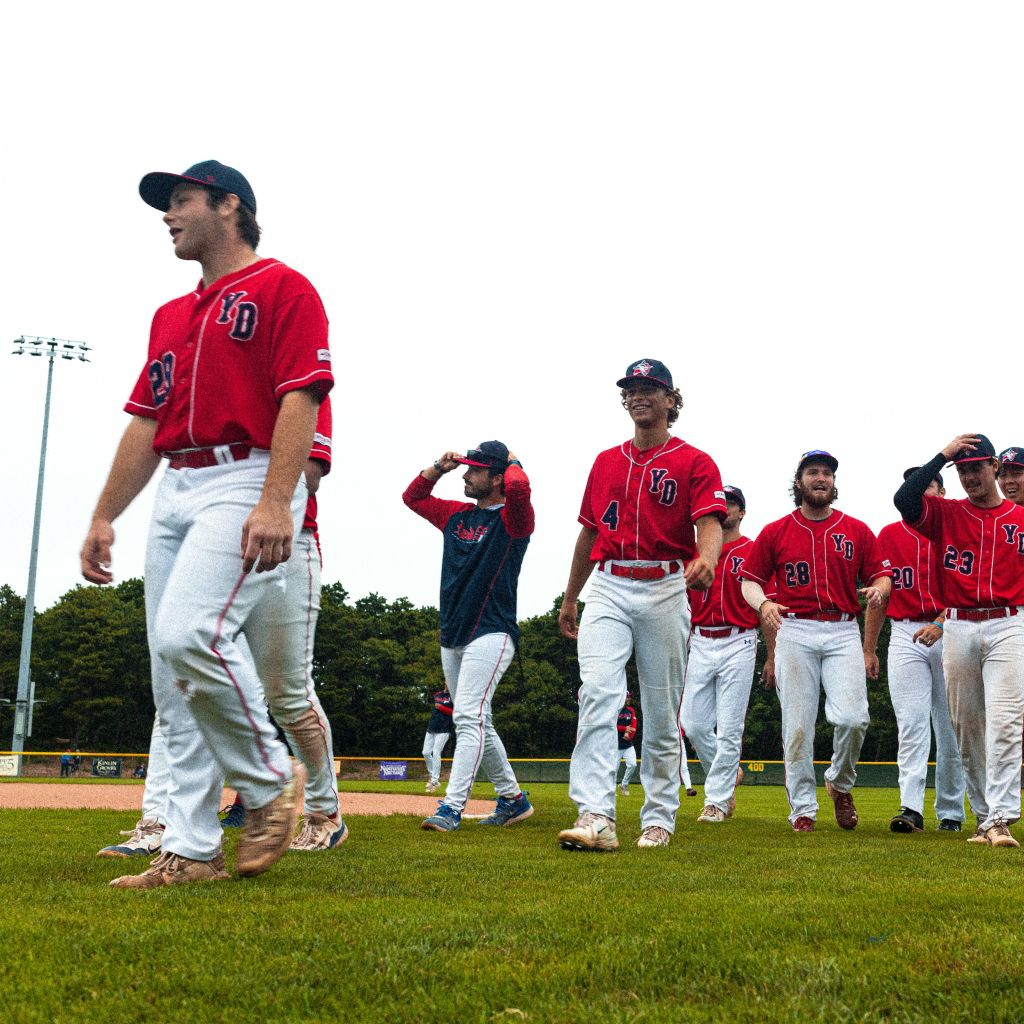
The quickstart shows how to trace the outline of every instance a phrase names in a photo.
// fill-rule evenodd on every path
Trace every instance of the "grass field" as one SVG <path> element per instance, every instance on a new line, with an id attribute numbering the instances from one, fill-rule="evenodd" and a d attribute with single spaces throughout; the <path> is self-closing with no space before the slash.
<path id="1" fill-rule="evenodd" d="M 575 817 L 562 785 L 531 786 L 537 814 L 521 824 L 496 831 L 468 822 L 455 834 L 424 833 L 411 818 L 351 818 L 349 843 L 327 854 L 288 854 L 272 872 L 255 879 L 140 893 L 109 889 L 105 881 L 124 870 L 142 870 L 146 861 L 113 862 L 92 856 L 129 824 L 121 814 L 91 811 L 0 811 L 0 921 L 6 941 L 0 968 L 3 1019 L 10 1022 L 157 1021 L 675 1022 L 1020 1021 L 1024 1016 L 1024 940 L 1021 927 L 1024 852 L 970 846 L 965 836 L 930 831 L 918 836 L 892 836 L 886 825 L 899 800 L 893 790 L 866 790 L 857 794 L 862 823 L 854 834 L 838 830 L 824 794 L 818 833 L 792 835 L 781 788 L 741 788 L 737 817 L 721 826 L 697 826 L 700 799 L 685 799 L 673 843 L 667 850 L 635 850 L 642 793 L 620 800 L 620 852 L 611 856 L 561 852 L 554 835 Z"/>

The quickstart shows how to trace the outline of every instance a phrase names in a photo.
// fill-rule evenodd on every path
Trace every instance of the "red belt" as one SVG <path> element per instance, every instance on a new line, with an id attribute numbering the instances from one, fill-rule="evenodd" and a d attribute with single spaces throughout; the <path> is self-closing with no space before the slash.
<path id="1" fill-rule="evenodd" d="M 727 627 L 710 628 L 698 626 L 694 628 L 694 632 L 705 638 L 722 638 L 753 631 L 752 628 L 738 627 Z"/>
<path id="2" fill-rule="evenodd" d="M 677 561 L 671 561 L 667 570 L 660 565 L 646 566 L 637 566 L 621 565 L 609 562 L 599 562 L 599 571 L 605 571 L 614 576 L 637 580 L 658 580 L 670 575 L 677 573 L 681 570 L 681 563 Z"/>
<path id="3" fill-rule="evenodd" d="M 800 613 L 786 613 L 785 618 L 821 621 L 830 622 L 840 622 L 851 621 L 856 617 L 852 614 L 833 609 L 828 610 L 821 610 L 816 612 Z"/>
<path id="4" fill-rule="evenodd" d="M 252 451 L 252 446 L 238 443 L 229 445 L 178 452 L 167 453 L 171 469 L 194 468 L 204 468 L 247 459 Z"/>
<path id="5" fill-rule="evenodd" d="M 941 610 L 937 610 L 931 613 L 927 613 L 916 617 L 895 618 L 893 621 L 906 624 L 913 624 L 921 622 L 929 622 L 933 623 L 936 618 L 941 614 L 946 614 Z"/>
<path id="6" fill-rule="evenodd" d="M 996 608 L 961 609 L 953 608 L 946 609 L 946 618 L 965 621 L 986 621 L 994 619 L 1016 616 L 1019 612 L 1017 607 L 1004 606 Z"/>

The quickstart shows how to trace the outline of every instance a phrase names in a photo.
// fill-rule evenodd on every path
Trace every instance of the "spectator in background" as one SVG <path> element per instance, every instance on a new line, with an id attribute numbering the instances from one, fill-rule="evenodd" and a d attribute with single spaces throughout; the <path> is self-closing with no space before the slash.
<path id="1" fill-rule="evenodd" d="M 60 758 L 60 777 L 68 777 L 71 775 L 73 759 L 69 746 Z"/>

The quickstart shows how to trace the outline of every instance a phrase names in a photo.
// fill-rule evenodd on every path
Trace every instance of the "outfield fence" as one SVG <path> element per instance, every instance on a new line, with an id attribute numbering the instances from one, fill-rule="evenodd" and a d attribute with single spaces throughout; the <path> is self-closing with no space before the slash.
<path id="1" fill-rule="evenodd" d="M 340 781 L 418 781 L 428 778 L 422 757 L 346 757 L 335 757 L 336 770 Z M 148 754 L 116 752 L 77 751 L 71 754 L 78 761 L 69 778 L 133 779 L 142 777 L 148 762 Z M 512 758 L 517 779 L 524 783 L 538 782 L 567 783 L 569 778 L 569 758 Z M 21 752 L 21 778 L 56 778 L 61 776 L 61 761 L 64 751 Z M 857 767 L 859 787 L 892 788 L 899 784 L 896 762 L 860 762 Z M 784 785 L 784 764 L 777 760 L 743 760 L 744 785 Z M 0 750 L 0 777 L 17 775 L 17 753 Z M 703 785 L 705 774 L 698 760 L 689 760 L 689 769 L 694 785 Z M 816 761 L 813 766 L 820 786 L 829 761 Z M 934 788 L 934 764 L 930 762 L 926 785 Z M 447 757 L 443 761 L 446 775 L 451 762 Z M 487 781 L 481 772 L 477 781 Z M 619 765 L 619 779 L 624 767 Z"/>

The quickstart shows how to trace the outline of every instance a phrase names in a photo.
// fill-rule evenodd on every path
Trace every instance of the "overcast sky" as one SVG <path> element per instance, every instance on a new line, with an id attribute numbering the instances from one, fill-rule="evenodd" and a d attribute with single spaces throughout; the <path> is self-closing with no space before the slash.
<path id="1" fill-rule="evenodd" d="M 219 4 L 209 9 L 123 4 L 57 4 L 43 0 L 8 10 L 0 50 L 3 229 L 0 337 L 51 335 L 93 345 L 92 362 L 56 364 L 36 602 L 43 609 L 79 581 L 78 550 L 127 416 L 121 408 L 144 361 L 152 311 L 199 280 L 198 265 L 177 261 L 160 216 L 137 196 L 140 176 L 214 158 L 242 169 L 253 184 L 265 237 L 259 251 L 296 267 L 318 287 L 330 317 L 334 367 L 335 465 L 320 491 L 325 577 L 352 592 L 437 604 L 441 536 L 400 502 L 405 484 L 443 451 L 499 437 L 517 452 L 532 480 L 538 524 L 520 579 L 520 616 L 544 612 L 566 584 L 580 498 L 594 455 L 632 435 L 613 383 L 636 357 L 667 362 L 687 403 L 674 432 L 709 452 L 748 498 L 748 535 L 790 509 L 787 486 L 801 451 L 826 447 L 839 457 L 839 507 L 877 529 L 897 517 L 890 499 L 907 465 L 927 459 L 960 431 L 983 430 L 999 448 L 1024 441 L 1018 398 L 1022 310 L 1024 10 L 1018 3 L 567 3 L 451 3 Z M 4 355 L 2 366 L 3 551 L 0 579 L 25 594 L 46 373 L 44 360 Z M 152 484 L 118 522 L 113 568 L 118 579 L 141 574 Z M 434 493 L 461 496 L 454 473 Z"/>

